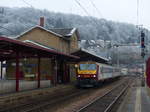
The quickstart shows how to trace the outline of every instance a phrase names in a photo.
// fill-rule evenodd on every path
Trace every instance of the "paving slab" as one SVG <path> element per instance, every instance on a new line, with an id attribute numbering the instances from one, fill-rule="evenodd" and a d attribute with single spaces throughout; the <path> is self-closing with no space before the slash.
<path id="1" fill-rule="evenodd" d="M 150 112 L 150 93 L 149 95 L 150 88 L 144 87 L 138 86 L 140 87 L 132 87 L 127 94 L 127 95 L 122 103 L 119 108 L 117 112 Z"/>

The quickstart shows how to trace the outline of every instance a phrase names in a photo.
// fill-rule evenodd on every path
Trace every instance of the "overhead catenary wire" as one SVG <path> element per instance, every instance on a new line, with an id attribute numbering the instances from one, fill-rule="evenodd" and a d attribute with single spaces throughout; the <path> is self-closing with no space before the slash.
<path id="1" fill-rule="evenodd" d="M 21 0 L 21 1 L 30 7 L 34 10 L 35 9 L 34 6 L 25 0 Z M 29 26 L 26 25 L 26 24 L 22 24 L 28 28 Z M 30 26 L 33 27 L 37 24 Z"/>
<path id="2" fill-rule="evenodd" d="M 93 21 L 97 26 L 100 26 L 100 24 L 93 18 L 91 16 L 88 12 L 81 4 L 78 0 L 75 0 L 75 1 L 83 10 L 90 18 L 92 22 Z M 102 13 L 101 15 L 100 11 L 98 11 L 98 9 L 95 4 L 91 1 L 92 5 L 95 7 L 98 12 L 100 16 L 101 17 L 102 17 Z M 105 45 L 105 41 L 104 39 L 104 43 Z"/>
<path id="3" fill-rule="evenodd" d="M 0 26 L 0 28 L 2 28 L 12 33 L 16 33 L 14 31 L 9 29 L 2 26 Z"/>
<path id="4" fill-rule="evenodd" d="M 90 17 L 91 21 L 92 21 L 98 26 L 99 25 L 95 19 L 93 18 L 92 17 L 84 7 L 85 6 L 81 6 L 83 5 L 77 0 L 74 1 L 82 8 L 82 10 Z"/>
<path id="5" fill-rule="evenodd" d="M 139 0 L 137 0 L 137 23 L 135 24 L 139 25 Z"/>
<path id="6" fill-rule="evenodd" d="M 24 0 L 20 0 L 22 1 L 27 5 L 31 7 L 33 9 L 35 9 L 33 5 Z M 28 26 L 26 24 L 23 25 Z M 33 24 L 32 28 L 34 26 Z M 46 25 L 47 25 L 47 24 L 46 23 Z"/>
<path id="7" fill-rule="evenodd" d="M 16 32 L 3 26 L 0 26 L 1 29 L 4 29 L 8 31 L 13 34 L 16 34 Z M 2 12 L 1 10 L 2 15 L 4 12 L 4 8 L 1 8 Z M 22 24 L 26 26 L 28 25 L 24 24 Z"/>
<path id="8" fill-rule="evenodd" d="M 75 1 L 83 10 L 89 17 L 90 15 L 88 12 L 81 4 L 78 0 L 75 0 Z"/>
<path id="9" fill-rule="evenodd" d="M 91 0 L 89 0 L 89 1 L 95 9 L 99 15 L 101 19 L 102 17 L 103 19 L 103 16 L 100 10 L 96 7 L 95 3 Z M 102 40 L 104 40 L 104 48 L 106 44 L 105 39 Z"/>
<path id="10" fill-rule="evenodd" d="M 23 2 L 27 5 L 31 7 L 32 8 L 34 8 L 31 4 L 24 0 L 20 0 Z"/>
<path id="11" fill-rule="evenodd" d="M 91 0 L 89 0 L 92 5 L 95 9 L 101 18 L 103 18 L 103 16 L 100 10 L 96 7 L 95 3 Z"/>
<path id="12" fill-rule="evenodd" d="M 136 26 L 138 26 L 139 30 L 142 30 L 143 29 L 145 25 L 143 25 L 141 19 L 142 21 L 143 15 L 142 17 L 143 13 L 142 15 L 143 9 L 142 10 L 143 7 L 142 0 L 137 0 L 137 8 L 136 21 Z"/>

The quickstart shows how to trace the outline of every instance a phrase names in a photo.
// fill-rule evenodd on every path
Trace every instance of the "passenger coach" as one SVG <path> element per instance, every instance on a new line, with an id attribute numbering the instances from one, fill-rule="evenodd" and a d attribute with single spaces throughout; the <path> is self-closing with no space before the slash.
<path id="1" fill-rule="evenodd" d="M 110 65 L 99 63 L 91 61 L 84 61 L 86 62 L 81 62 L 76 65 L 77 71 L 76 75 L 77 79 L 77 86 L 82 87 L 91 87 L 100 85 L 100 83 L 104 82 L 104 81 L 112 79 L 119 78 L 120 74 L 120 70 L 118 68 L 110 66 Z"/>

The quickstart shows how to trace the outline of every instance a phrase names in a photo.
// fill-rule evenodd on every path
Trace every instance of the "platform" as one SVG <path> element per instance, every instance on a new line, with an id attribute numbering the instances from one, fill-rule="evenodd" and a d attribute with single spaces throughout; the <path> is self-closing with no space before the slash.
<path id="1" fill-rule="evenodd" d="M 60 85 L 59 85 L 47 88 L 43 88 L 30 90 L 17 92 L 11 93 L 0 95 L 0 108 L 4 107 L 3 106 L 15 104 L 16 105 L 20 103 L 26 103 L 30 100 L 34 100 L 39 98 L 40 96 L 41 98 L 46 96 L 49 95 L 47 96 L 52 96 L 56 94 L 68 91 L 74 90 L 75 88 L 75 86 L 71 84 L 62 84 Z"/>
<path id="2" fill-rule="evenodd" d="M 119 108 L 117 112 L 150 112 L 150 88 L 146 87 L 148 86 L 143 87 L 138 85 L 139 86 L 135 86 L 131 87 L 131 88 L 127 94 L 127 96 L 126 96 L 124 101 L 122 102 L 120 107 Z"/>
<path id="3" fill-rule="evenodd" d="M 16 88 L 16 81 L 14 80 L 0 80 L 0 95 L 8 93 L 12 93 L 15 92 Z M 20 91 L 24 91 L 28 90 L 37 89 L 38 85 L 38 82 L 36 81 L 30 81 L 24 80 L 20 80 L 19 82 L 20 84 L 19 89 Z M 41 85 L 40 88 L 44 88 L 51 87 L 51 81 L 49 80 L 42 80 L 40 81 Z"/>

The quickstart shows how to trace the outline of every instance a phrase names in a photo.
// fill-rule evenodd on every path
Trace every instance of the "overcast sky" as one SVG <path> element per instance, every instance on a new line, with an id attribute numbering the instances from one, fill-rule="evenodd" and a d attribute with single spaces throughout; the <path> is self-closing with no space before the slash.
<path id="1" fill-rule="evenodd" d="M 101 13 L 102 14 L 98 14 L 98 13 L 93 6 L 90 1 L 90 0 L 78 0 L 85 9 L 86 7 L 86 9 L 91 16 L 94 16 L 98 18 L 104 18 L 108 20 L 131 23 L 136 24 L 137 22 L 137 0 L 91 0 L 94 3 Z M 35 8 L 42 9 L 46 9 L 50 11 L 60 12 L 67 13 L 78 14 L 83 16 L 87 16 L 87 15 L 83 10 L 75 1 L 75 0 L 0 0 L 0 6 L 19 7 L 29 7 L 31 6 L 27 4 L 28 3 L 32 5 Z M 150 14 L 148 13 L 150 10 L 150 0 L 138 0 L 140 1 L 139 8 L 139 24 L 142 24 L 150 29 Z M 28 2 L 26 3 L 24 1 Z"/>

